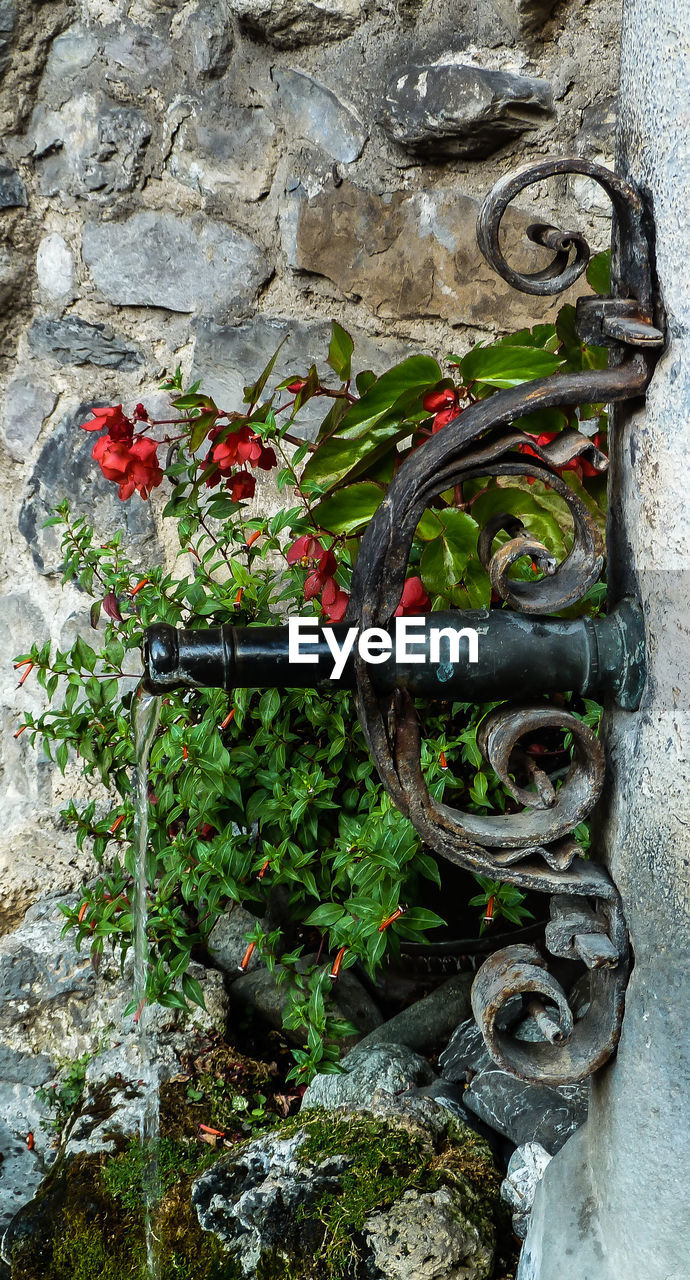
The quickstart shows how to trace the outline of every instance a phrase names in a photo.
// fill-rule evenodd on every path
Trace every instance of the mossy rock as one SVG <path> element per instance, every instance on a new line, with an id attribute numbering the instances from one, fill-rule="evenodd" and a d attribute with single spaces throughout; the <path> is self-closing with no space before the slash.
<path id="1" fill-rule="evenodd" d="M 195 1181 L 193 1197 L 201 1223 L 219 1237 L 241 1265 L 243 1275 L 262 1280 L 413 1280 L 444 1276 L 444 1280 L 490 1280 L 511 1275 L 515 1257 L 508 1215 L 499 1193 L 501 1179 L 486 1143 L 472 1131 L 449 1118 L 436 1124 L 433 1134 L 413 1115 L 331 1112 L 317 1109 L 305 1112 L 220 1159 Z"/>

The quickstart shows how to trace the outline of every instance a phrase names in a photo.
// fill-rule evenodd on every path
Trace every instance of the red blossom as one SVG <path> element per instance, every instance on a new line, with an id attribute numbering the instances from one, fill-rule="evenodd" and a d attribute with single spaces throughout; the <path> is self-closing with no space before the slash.
<path id="1" fill-rule="evenodd" d="M 349 600 L 349 595 L 336 584 L 334 578 L 330 578 L 325 584 L 322 595 L 322 611 L 325 618 L 332 622 L 338 622 L 343 619 Z"/>
<path id="2" fill-rule="evenodd" d="M 235 473 L 227 479 L 226 486 L 230 492 L 232 500 L 236 502 L 246 498 L 253 498 L 256 486 L 256 479 L 246 471 L 243 470 Z"/>
<path id="3" fill-rule="evenodd" d="M 425 410 L 435 415 L 432 427 L 432 434 L 438 431 L 458 415 L 459 403 L 457 391 L 452 388 L 447 388 L 440 391 L 428 393 L 423 398 L 422 404 Z"/>
<path id="4" fill-rule="evenodd" d="M 99 431 L 106 430 L 111 441 L 132 443 L 134 432 L 134 426 L 132 421 L 124 415 L 121 404 L 116 406 L 92 409 L 93 416 L 91 420 L 81 424 L 81 429 L 89 431 Z"/>
<path id="5" fill-rule="evenodd" d="M 286 389 L 295 394 L 300 392 L 306 386 L 307 379 L 296 379 L 286 384 Z"/>
<path id="6" fill-rule="evenodd" d="M 407 579 L 404 586 L 400 602 L 393 616 L 414 616 L 427 611 L 430 607 L 431 601 L 419 576 L 412 576 Z"/>
<path id="7" fill-rule="evenodd" d="M 161 483 L 163 475 L 157 456 L 158 443 L 142 436 L 133 442 L 117 441 L 108 435 L 99 437 L 92 450 L 92 455 L 99 464 L 104 477 L 119 484 L 118 493 L 122 501 L 128 498 L 137 490 L 142 498 L 147 498 L 153 488 Z"/>
<path id="8" fill-rule="evenodd" d="M 303 562 L 304 568 L 309 561 L 315 561 L 323 555 L 324 549 L 319 540 L 311 535 L 302 535 L 291 545 L 286 554 L 287 564 L 292 565 L 298 562 Z"/>
<path id="9" fill-rule="evenodd" d="M 267 470 L 278 464 L 273 448 L 264 446 L 260 436 L 255 433 L 248 424 L 221 440 L 214 444 L 206 461 L 215 463 L 222 476 L 227 476 L 238 463 L 243 466 L 247 463 Z"/>

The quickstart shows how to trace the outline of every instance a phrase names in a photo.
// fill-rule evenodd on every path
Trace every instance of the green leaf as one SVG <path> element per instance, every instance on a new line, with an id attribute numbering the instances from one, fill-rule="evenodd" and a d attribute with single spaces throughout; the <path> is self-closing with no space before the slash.
<path id="1" fill-rule="evenodd" d="M 611 287 L 610 273 L 611 263 L 611 250 L 606 250 L 597 254 L 590 260 L 586 272 L 586 280 L 595 293 L 602 295 L 609 295 Z"/>
<path id="2" fill-rule="evenodd" d="M 502 389 L 513 387 L 530 380 L 547 376 L 555 372 L 563 362 L 557 355 L 539 348 L 497 345 L 485 347 L 476 346 L 464 357 L 452 357 L 459 365 L 464 383 L 477 382 Z"/>
<path id="3" fill-rule="evenodd" d="M 307 917 L 304 923 L 315 927 L 327 928 L 341 920 L 345 913 L 344 908 L 338 904 L 328 903 L 324 903 L 317 908 Z"/>
<path id="4" fill-rule="evenodd" d="M 199 982 L 187 973 L 182 976 L 182 990 L 184 995 L 187 999 L 201 1008 L 205 1010 L 205 999 L 203 991 Z"/>
<path id="5" fill-rule="evenodd" d="M 470 560 L 476 553 L 479 526 L 469 514 L 452 509 L 437 512 L 442 531 L 441 536 L 428 543 L 423 551 L 420 563 L 420 573 L 424 584 L 431 593 L 446 596 L 461 582 Z"/>
<path id="6" fill-rule="evenodd" d="M 244 402 L 250 404 L 254 404 L 258 402 L 269 377 L 272 372 L 279 354 L 289 335 L 288 333 L 283 339 L 254 384 L 244 387 Z"/>
<path id="7" fill-rule="evenodd" d="M 215 406 L 203 412 L 192 420 L 192 428 L 189 437 L 189 446 L 190 452 L 194 453 L 200 446 L 206 437 L 209 431 L 216 421 L 218 412 Z"/>
<path id="8" fill-rule="evenodd" d="M 369 389 L 373 386 L 377 379 L 372 370 L 365 370 L 357 374 L 355 380 L 356 389 L 360 397 L 364 396 Z"/>
<path id="9" fill-rule="evenodd" d="M 384 488 L 370 481 L 364 481 L 339 490 L 335 495 L 324 500 L 313 509 L 314 519 L 320 528 L 336 534 L 341 533 L 351 534 L 368 524 L 384 496 Z"/>
<path id="10" fill-rule="evenodd" d="M 349 382 L 351 375 L 351 361 L 354 348 L 354 343 L 351 335 L 335 321 L 332 321 L 332 332 L 328 354 L 328 362 L 342 382 Z"/>

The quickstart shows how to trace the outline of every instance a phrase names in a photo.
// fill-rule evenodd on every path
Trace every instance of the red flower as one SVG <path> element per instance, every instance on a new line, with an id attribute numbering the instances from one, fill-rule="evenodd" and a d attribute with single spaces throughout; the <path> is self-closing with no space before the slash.
<path id="1" fill-rule="evenodd" d="M 316 560 L 323 555 L 324 549 L 319 540 L 311 535 L 302 535 L 291 545 L 286 554 L 287 564 L 292 565 L 300 561 L 305 568 L 309 561 Z"/>
<path id="2" fill-rule="evenodd" d="M 81 429 L 89 431 L 98 431 L 107 430 L 108 436 L 113 442 L 132 442 L 134 433 L 133 422 L 124 415 L 121 404 L 116 406 L 92 409 L 93 416 L 91 420 L 81 425 Z"/>
<path id="3" fill-rule="evenodd" d="M 412 576 L 406 580 L 400 602 L 393 616 L 413 616 L 428 611 L 431 601 L 419 576 Z"/>
<path id="4" fill-rule="evenodd" d="M 235 473 L 227 479 L 226 486 L 229 490 L 233 501 L 238 501 L 245 498 L 253 498 L 256 486 L 256 479 L 244 470 Z"/>
<path id="5" fill-rule="evenodd" d="M 307 381 L 306 379 L 296 379 L 286 384 L 286 389 L 291 392 L 296 394 L 303 389 Z"/>
<path id="6" fill-rule="evenodd" d="M 330 578 L 324 586 L 322 597 L 322 613 L 330 622 L 340 622 L 344 616 L 349 600 L 349 595 L 337 586 L 334 579 Z"/>
<path id="7" fill-rule="evenodd" d="M 422 402 L 424 409 L 435 415 L 432 427 L 432 434 L 438 431 L 458 415 L 459 406 L 458 395 L 455 389 L 449 388 L 436 392 L 427 393 Z"/>
<path id="8" fill-rule="evenodd" d="M 304 589 L 305 600 L 310 600 L 320 592 L 333 577 L 337 569 L 337 561 L 332 551 L 326 551 L 321 556 L 315 568 L 308 576 L 305 582 Z"/>
<path id="9" fill-rule="evenodd" d="M 221 474 L 226 476 L 237 463 L 243 465 L 247 463 L 267 469 L 278 464 L 274 450 L 264 446 L 260 436 L 253 432 L 248 424 L 231 434 L 225 439 L 213 444 L 209 457 L 217 466 Z"/>
<path id="10" fill-rule="evenodd" d="M 158 443 L 145 437 L 140 437 L 132 443 L 113 440 L 107 435 L 97 439 L 91 454 L 98 462 L 105 477 L 118 483 L 118 493 L 121 500 L 129 498 L 136 489 L 143 499 L 148 497 L 152 489 L 161 483 L 163 476 L 157 457 Z"/>

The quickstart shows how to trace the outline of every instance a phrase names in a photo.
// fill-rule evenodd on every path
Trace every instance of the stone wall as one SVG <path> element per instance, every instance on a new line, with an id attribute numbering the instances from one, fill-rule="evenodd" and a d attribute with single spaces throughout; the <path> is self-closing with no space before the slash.
<path id="1" fill-rule="evenodd" d="M 0 853 L 0 931 L 11 928 L 46 886 L 69 887 L 82 877 L 70 834 L 60 829 L 59 810 L 79 775 L 65 780 L 15 732 L 23 710 L 41 707 L 40 691 L 28 683 L 18 696 L 11 657 L 49 636 L 64 648 L 89 624 L 83 595 L 61 588 L 55 532 L 41 528 L 53 504 L 67 496 L 106 533 L 123 523 L 142 563 L 167 553 L 157 502 L 120 504 L 90 459 L 91 440 L 75 429 L 92 401 L 154 404 L 161 372 L 178 364 L 197 373 L 228 408 L 288 330 L 292 334 L 281 369 L 299 371 L 323 354 L 331 316 L 355 335 L 360 366 L 381 369 L 412 350 L 465 351 L 477 338 L 553 315 L 557 306 L 511 292 L 485 265 L 473 239 L 478 202 L 501 173 L 530 158 L 574 152 L 612 163 L 620 4 L 613 0 L 150 0 L 0 0 L 0 222 L 0 347 L 4 384 L 0 462 L 0 505 L 5 532 L 0 587 L 6 653 L 0 676 L 0 774 L 4 798 Z M 582 230 L 597 249 L 609 241 L 608 211 L 591 183 L 578 180 L 545 185 L 510 217 L 508 234 L 517 249 L 526 224 L 536 217 Z"/>

